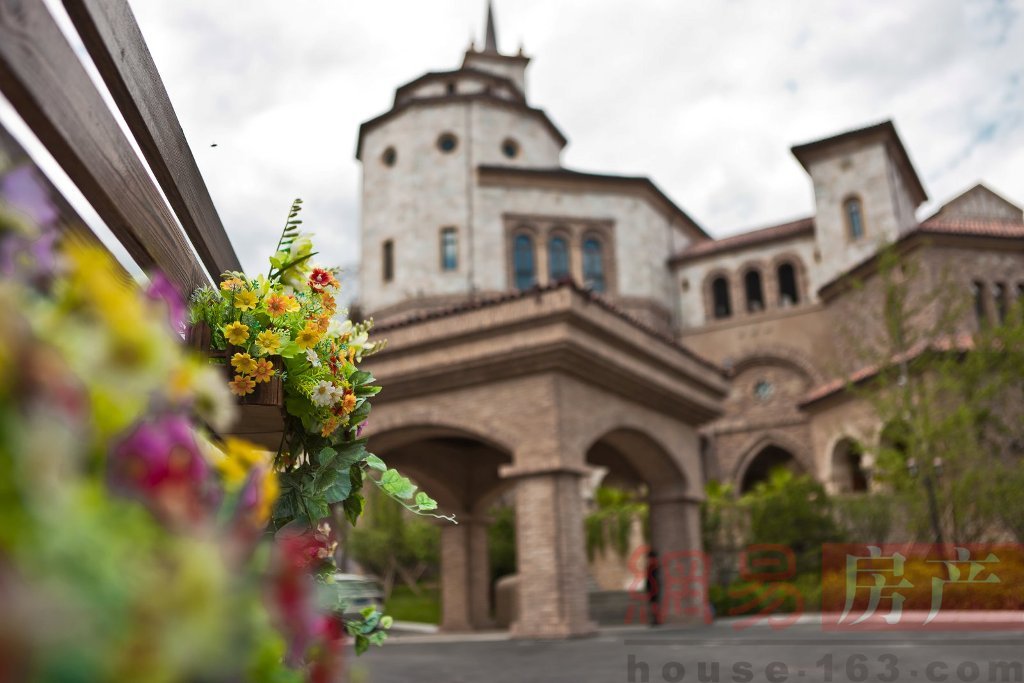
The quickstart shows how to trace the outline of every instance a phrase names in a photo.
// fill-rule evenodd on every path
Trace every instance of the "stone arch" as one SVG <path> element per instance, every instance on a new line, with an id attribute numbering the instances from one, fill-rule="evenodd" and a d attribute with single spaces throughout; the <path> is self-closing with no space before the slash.
<path id="1" fill-rule="evenodd" d="M 670 495 L 683 496 L 688 494 L 690 481 L 684 467 L 672 456 L 670 451 L 655 436 L 634 427 L 619 427 L 606 431 L 590 442 L 585 451 L 587 463 L 603 466 L 626 477 L 645 484 L 654 495 Z"/>
<path id="2" fill-rule="evenodd" d="M 478 427 L 459 423 L 455 418 L 417 416 L 403 420 L 399 411 L 389 413 L 384 405 L 381 419 L 374 419 L 371 446 L 386 462 L 410 478 L 437 500 L 440 513 L 455 513 L 459 524 L 441 523 L 440 529 L 442 629 L 458 631 L 490 627 L 492 599 L 487 530 L 491 522 L 486 513 L 493 499 L 513 484 L 501 476 L 501 469 L 512 464 L 512 449 L 502 445 L 502 435 L 482 434 Z"/>
<path id="3" fill-rule="evenodd" d="M 733 362 L 729 373 L 734 377 L 746 370 L 761 364 L 775 364 L 790 368 L 805 377 L 810 384 L 818 384 L 824 381 L 823 375 L 808 358 L 805 354 L 791 347 L 780 345 L 765 345 Z"/>
<path id="4" fill-rule="evenodd" d="M 811 460 L 805 447 L 796 441 L 780 433 L 770 432 L 753 438 L 746 448 L 741 451 L 743 455 L 738 460 L 731 479 L 736 490 L 741 494 L 746 492 L 752 484 L 749 478 L 752 466 L 763 466 L 768 467 L 792 465 L 798 473 L 812 473 Z M 788 455 L 788 461 L 783 455 Z"/>

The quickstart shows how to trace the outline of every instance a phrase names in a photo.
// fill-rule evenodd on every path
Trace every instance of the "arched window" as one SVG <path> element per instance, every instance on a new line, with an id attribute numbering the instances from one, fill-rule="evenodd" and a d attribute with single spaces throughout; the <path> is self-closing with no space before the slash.
<path id="1" fill-rule="evenodd" d="M 1005 283 L 995 283 L 993 286 L 993 296 L 997 315 L 999 322 L 1005 322 L 1009 308 L 1009 302 Z"/>
<path id="2" fill-rule="evenodd" d="M 840 493 L 865 492 L 869 490 L 868 472 L 864 465 L 864 454 L 862 446 L 857 442 L 848 438 L 844 438 L 836 444 L 832 456 L 832 479 L 835 490 Z"/>
<path id="3" fill-rule="evenodd" d="M 853 197 L 848 199 L 844 203 L 844 209 L 847 225 L 848 233 L 852 241 L 857 241 L 864 237 L 864 223 L 862 203 L 859 198 Z"/>
<path id="4" fill-rule="evenodd" d="M 550 239 L 548 246 L 549 280 L 556 283 L 569 277 L 569 260 L 568 245 L 566 241 L 563 237 L 556 236 Z"/>
<path id="5" fill-rule="evenodd" d="M 394 277 L 394 241 L 389 239 L 382 243 L 382 278 L 385 283 L 393 281 Z"/>
<path id="6" fill-rule="evenodd" d="M 976 317 L 979 327 L 987 323 L 987 310 L 985 298 L 986 289 L 984 283 L 980 281 L 974 281 L 972 284 L 972 293 Z"/>
<path id="7" fill-rule="evenodd" d="M 596 292 L 604 292 L 606 287 L 602 245 L 597 239 L 589 238 L 583 242 L 583 272 L 584 286 Z"/>
<path id="8" fill-rule="evenodd" d="M 536 285 L 536 277 L 533 240 L 529 235 L 521 234 L 515 237 L 514 244 L 513 264 L 516 289 L 527 290 Z"/>
<path id="9" fill-rule="evenodd" d="M 719 276 L 714 279 L 711 286 L 712 292 L 714 318 L 719 319 L 727 318 L 731 316 L 731 305 L 728 280 L 723 276 Z"/>
<path id="10" fill-rule="evenodd" d="M 790 263 L 781 263 L 777 269 L 778 291 L 778 301 L 780 306 L 785 307 L 798 304 L 800 300 L 799 290 L 797 285 L 796 270 L 794 266 Z"/>
<path id="11" fill-rule="evenodd" d="M 744 284 L 746 299 L 746 307 L 748 312 L 758 312 L 764 310 L 764 302 L 761 275 L 758 270 L 752 269 L 747 271 L 744 277 Z"/>

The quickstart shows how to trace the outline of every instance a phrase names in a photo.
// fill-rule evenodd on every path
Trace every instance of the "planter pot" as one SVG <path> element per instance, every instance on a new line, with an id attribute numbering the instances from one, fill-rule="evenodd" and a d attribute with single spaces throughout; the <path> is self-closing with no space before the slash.
<path id="1" fill-rule="evenodd" d="M 274 364 L 275 374 L 268 382 L 256 384 L 254 392 L 243 397 L 234 397 L 239 405 L 239 416 L 233 425 L 222 434 L 242 438 L 269 450 L 275 451 L 279 448 L 284 430 L 285 418 L 283 385 L 280 376 L 283 369 L 282 359 L 277 355 L 268 358 Z M 188 329 L 187 343 L 222 366 L 226 382 L 232 380 L 235 374 L 230 364 L 230 358 L 237 352 L 245 352 L 242 348 L 229 346 L 226 351 L 212 349 L 212 334 L 208 325 L 201 323 Z"/>

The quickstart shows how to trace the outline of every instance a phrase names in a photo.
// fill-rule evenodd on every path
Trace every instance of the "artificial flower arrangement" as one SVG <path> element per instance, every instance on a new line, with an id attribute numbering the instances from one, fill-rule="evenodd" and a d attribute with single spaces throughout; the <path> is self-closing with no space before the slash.
<path id="1" fill-rule="evenodd" d="M 366 449 L 366 438 L 359 437 L 371 410 L 370 398 L 381 390 L 370 373 L 358 369 L 358 363 L 383 347 L 383 342 L 368 341 L 372 321 L 355 323 L 338 315 L 336 296 L 339 286 L 336 269 L 313 266 L 312 258 L 316 255 L 310 236 L 299 231 L 302 199 L 292 204 L 267 275 L 250 278 L 239 272 L 224 273 L 218 287 L 203 287 L 193 294 L 191 308 L 192 336 L 225 371 L 229 389 L 243 404 L 265 383 L 279 382 L 283 390 L 284 421 L 276 445 L 275 465 L 282 486 L 272 521 L 277 529 L 294 522 L 311 525 L 328 516 L 331 506 L 341 505 L 352 524 L 362 511 L 365 502 L 359 491 L 367 478 L 413 513 L 436 515 L 436 502 Z"/>
<path id="2" fill-rule="evenodd" d="M 391 620 L 373 609 L 350 615 L 333 580 L 336 536 L 329 522 L 339 507 L 353 524 L 364 506 L 358 491 L 367 478 L 411 510 L 430 515 L 435 502 L 369 452 L 358 432 L 369 411 L 367 399 L 379 390 L 355 365 L 370 349 L 366 326 L 321 319 L 333 309 L 334 274 L 293 262 L 312 251 L 309 241 L 295 234 L 292 214 L 270 277 L 250 280 L 238 274 L 227 277 L 228 288 L 197 293 L 192 308 L 193 320 L 210 323 L 212 346 L 240 345 L 230 358 L 204 358 L 181 343 L 185 307 L 172 286 L 156 273 L 143 292 L 101 248 L 62 239 L 4 207 L 0 196 L 0 253 L 19 256 L 0 259 L 0 303 L 6 312 L 0 331 L 0 605 L 0 680 L 219 681 L 325 682 L 338 679 L 346 638 L 353 639 L 357 652 L 383 641 Z M 286 413 L 283 442 L 271 452 L 228 436 L 246 395 L 269 379 L 282 383 Z M 250 328 L 244 340 L 235 322 Z"/>

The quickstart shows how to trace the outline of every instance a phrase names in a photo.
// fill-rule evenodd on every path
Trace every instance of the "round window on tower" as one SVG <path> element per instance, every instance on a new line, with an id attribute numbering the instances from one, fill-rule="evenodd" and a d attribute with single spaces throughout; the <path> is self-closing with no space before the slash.
<path id="1" fill-rule="evenodd" d="M 446 132 L 440 135 L 437 140 L 437 148 L 444 153 L 451 153 L 457 148 L 457 139 L 454 134 Z"/>
<path id="2" fill-rule="evenodd" d="M 512 159 L 516 158 L 519 155 L 520 149 L 519 143 L 515 140 L 511 138 L 506 138 L 501 145 L 502 152 L 507 158 Z"/>
<path id="3" fill-rule="evenodd" d="M 774 385 L 770 382 L 766 380 L 759 380 L 754 387 L 754 396 L 761 401 L 767 401 L 773 396 L 775 389 Z"/>
<path id="4" fill-rule="evenodd" d="M 384 165 L 388 167 L 393 167 L 397 160 L 397 152 L 393 146 L 388 146 L 381 155 L 381 160 Z"/>

